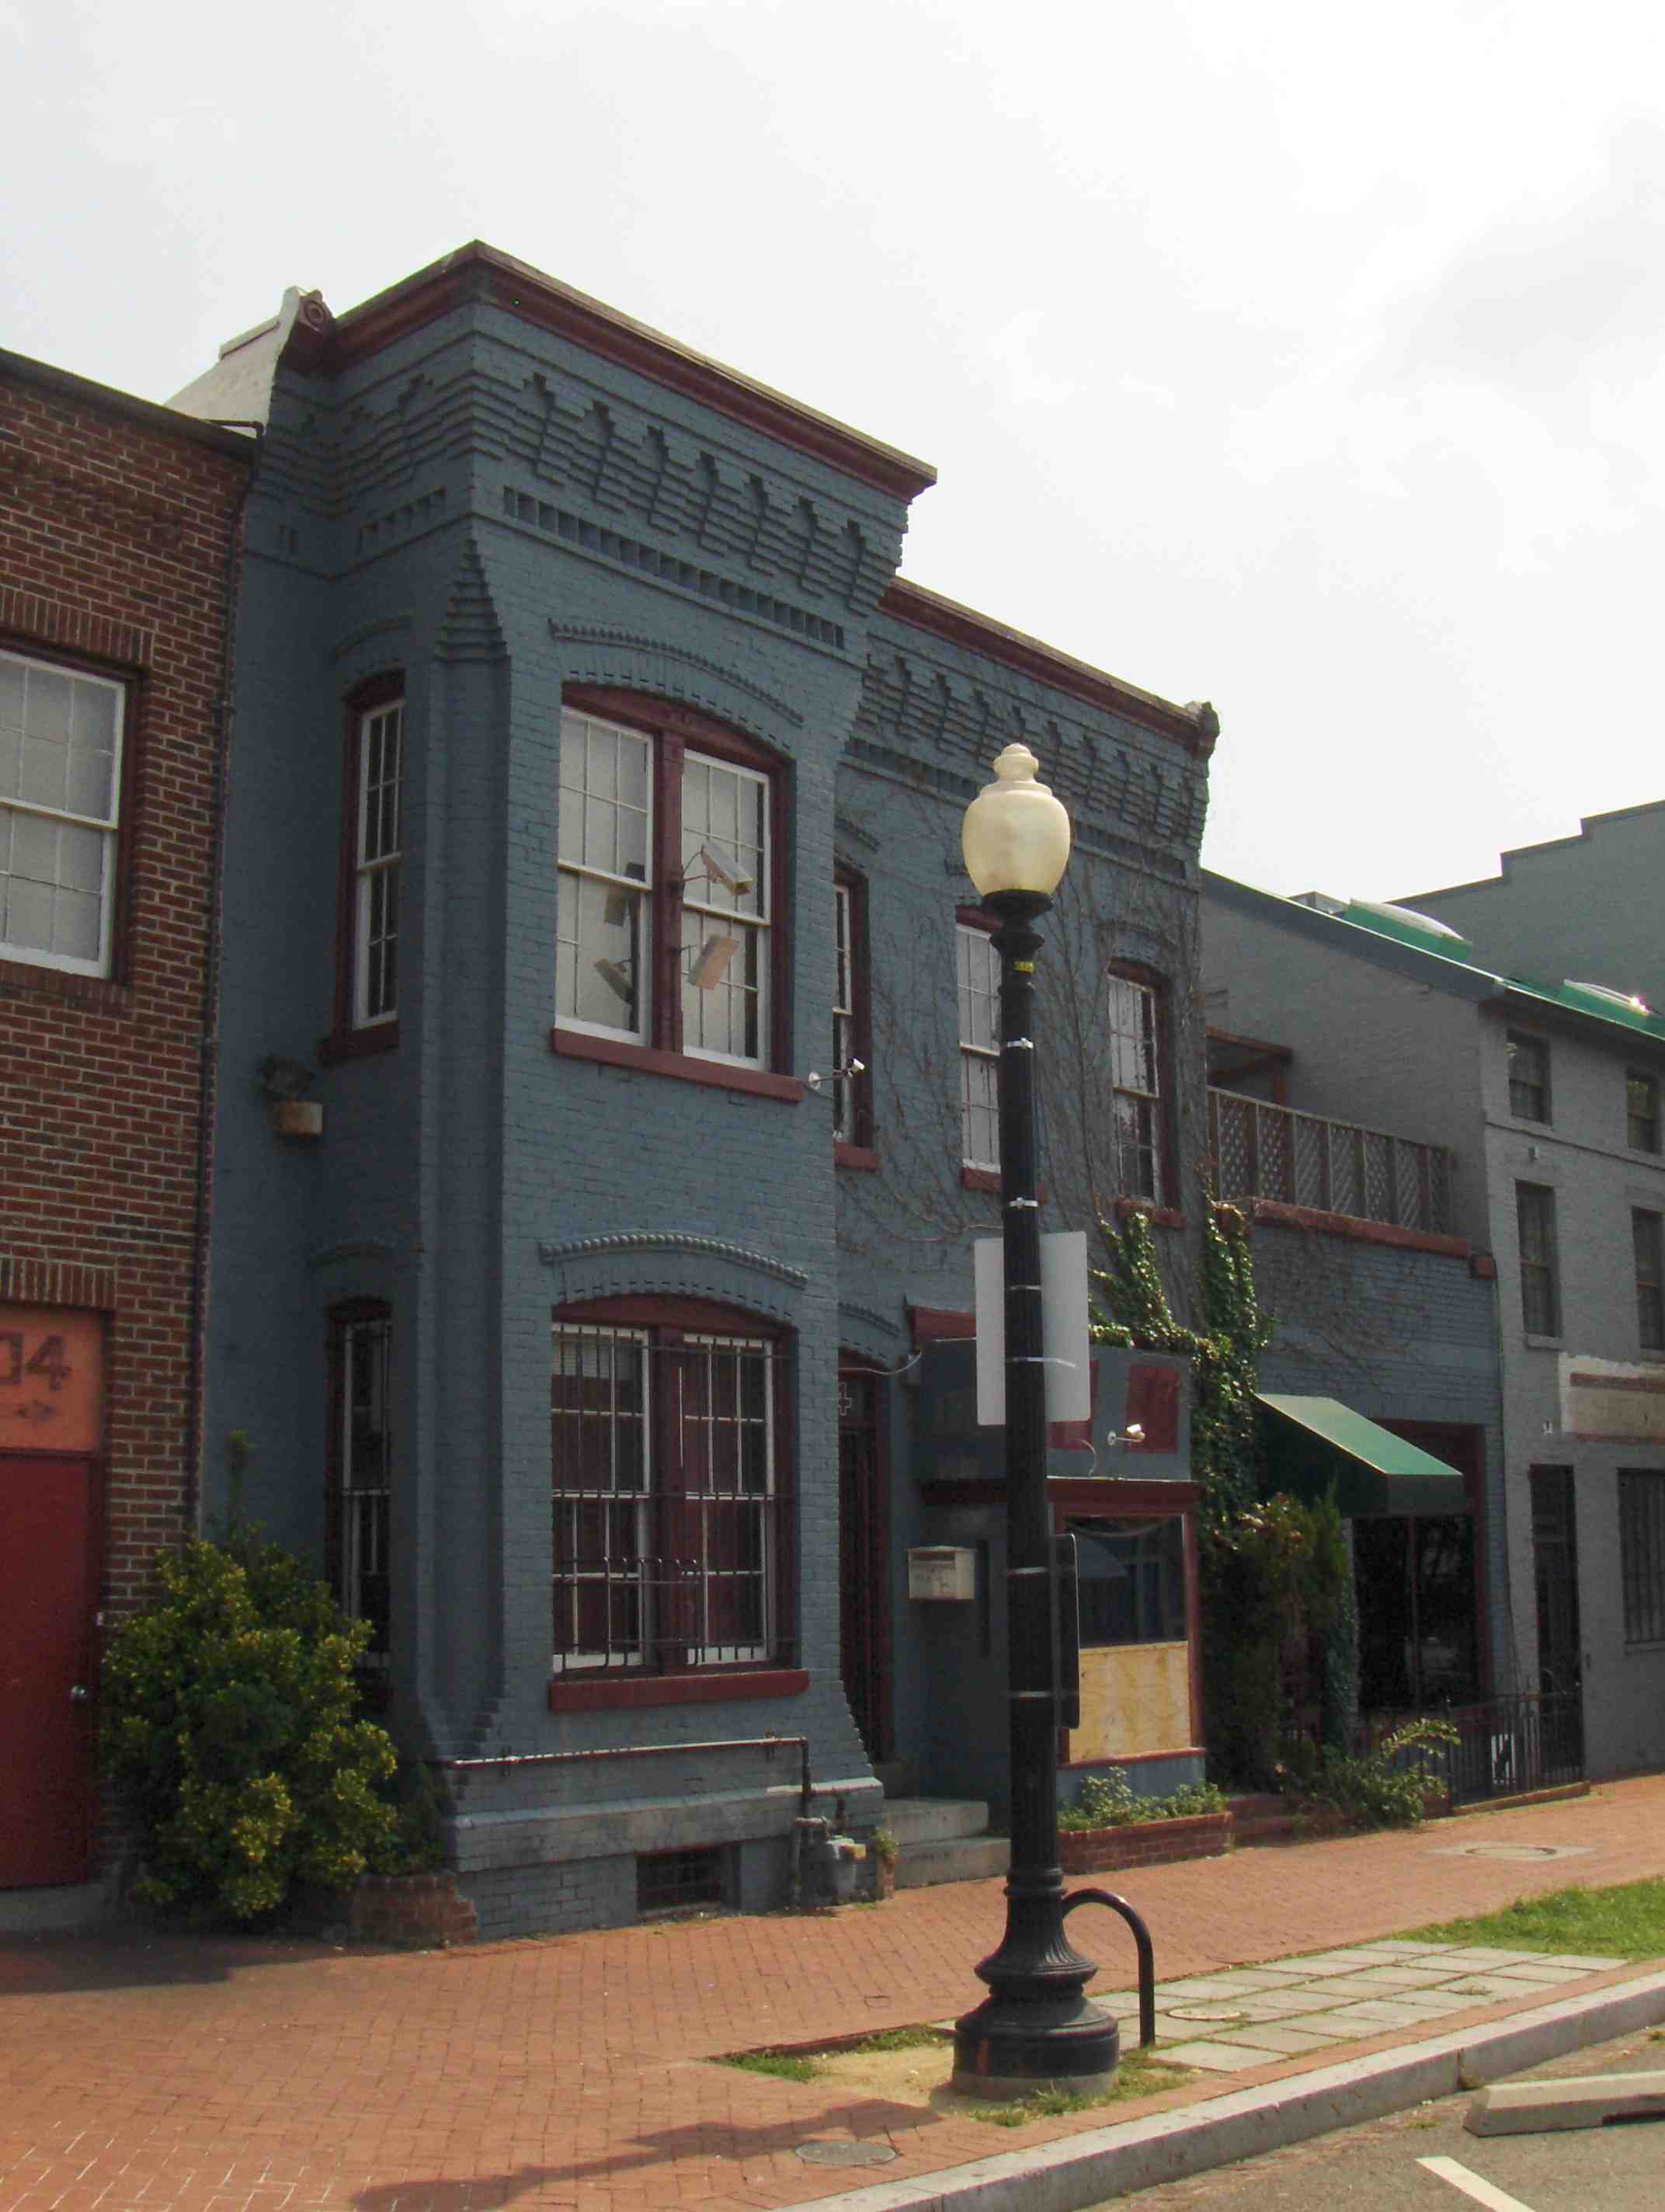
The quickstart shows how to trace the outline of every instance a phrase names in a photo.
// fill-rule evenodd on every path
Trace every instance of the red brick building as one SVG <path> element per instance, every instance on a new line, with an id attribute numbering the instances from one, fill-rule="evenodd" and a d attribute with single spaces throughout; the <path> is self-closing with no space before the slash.
<path id="1" fill-rule="evenodd" d="M 213 1109 L 212 1005 L 218 831 L 229 666 L 228 596 L 257 441 L 0 351 L 0 1673 L 7 1740 L 0 1770 L 0 1903 L 86 1882 L 99 1870 L 93 1743 L 98 1626 L 135 1603 L 155 1550 L 192 1524 L 200 1442 L 196 1420 L 209 1139 Z"/>

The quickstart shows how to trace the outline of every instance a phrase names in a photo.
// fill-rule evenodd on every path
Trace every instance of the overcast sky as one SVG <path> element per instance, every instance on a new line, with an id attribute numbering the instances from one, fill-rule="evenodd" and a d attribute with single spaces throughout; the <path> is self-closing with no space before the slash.
<path id="1" fill-rule="evenodd" d="M 1500 848 L 1576 832 L 1580 816 L 1665 797 L 1656 643 L 1665 574 L 1665 15 L 1638 0 L 1400 0 L 1393 9 L 1297 0 L 616 0 L 592 8 L 560 0 L 300 0 L 254 14 L 189 0 L 0 0 L 0 51 L 12 88 L 1 151 L 0 343 L 119 387 L 165 398 L 298 283 L 341 311 L 475 235 L 808 403 L 936 464 L 941 481 L 915 504 L 907 574 L 1176 701 L 1211 697 L 1222 714 L 1205 860 L 1265 888 L 1387 897 L 1494 872 Z"/>

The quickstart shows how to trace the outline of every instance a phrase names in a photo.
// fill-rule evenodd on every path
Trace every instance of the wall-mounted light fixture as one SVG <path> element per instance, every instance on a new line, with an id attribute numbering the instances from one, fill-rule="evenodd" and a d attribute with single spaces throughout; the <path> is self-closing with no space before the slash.
<path id="1" fill-rule="evenodd" d="M 321 1137 L 323 1127 L 323 1103 L 307 1099 L 302 1095 L 314 1081 L 313 1071 L 304 1063 L 283 1055 L 269 1054 L 258 1062 L 255 1073 L 259 1087 L 268 1101 L 269 1122 L 275 1134 L 312 1140 Z"/>

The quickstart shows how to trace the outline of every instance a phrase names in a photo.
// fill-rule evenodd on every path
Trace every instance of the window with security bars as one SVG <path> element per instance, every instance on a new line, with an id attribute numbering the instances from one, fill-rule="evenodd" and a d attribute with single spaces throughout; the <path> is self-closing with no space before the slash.
<path id="1" fill-rule="evenodd" d="M 637 1856 L 637 1912 L 642 1916 L 674 1913 L 723 1902 L 723 1852 L 720 1847 L 696 1847 Z"/>
<path id="2" fill-rule="evenodd" d="M 1551 1120 L 1549 1049 L 1547 1044 L 1540 1039 L 1512 1030 L 1505 1034 L 1510 1113 L 1518 1118 L 1547 1124 Z"/>
<path id="3" fill-rule="evenodd" d="M 120 684 L 83 671 L 0 651 L 0 956 L 92 976 L 112 973 L 125 691 Z"/>
<path id="4" fill-rule="evenodd" d="M 1665 1223 L 1658 1212 L 1638 1209 L 1632 1213 L 1635 1279 L 1640 1348 L 1645 1352 L 1665 1351 Z"/>
<path id="5" fill-rule="evenodd" d="M 1163 1149 L 1160 994 L 1154 986 L 1113 973 L 1109 979 L 1109 1020 L 1111 1060 L 1113 1125 L 1116 1154 L 1117 1195 L 1163 1202 L 1165 1194 Z"/>
<path id="6" fill-rule="evenodd" d="M 1665 1473 L 1620 1469 L 1619 1473 L 1621 1576 L 1625 1638 L 1627 1644 L 1665 1642 Z"/>
<path id="7" fill-rule="evenodd" d="M 998 1086 L 1000 958 L 988 932 L 961 924 L 957 928 L 957 990 L 961 1085 L 963 1161 L 967 1167 L 995 1173 L 1000 1172 Z"/>
<path id="8" fill-rule="evenodd" d="M 1553 1190 L 1545 1187 L 1516 1184 L 1517 1223 L 1523 1327 L 1528 1334 L 1549 1337 L 1559 1335 L 1560 1322 Z"/>
<path id="9" fill-rule="evenodd" d="M 1659 1079 L 1650 1073 L 1632 1069 L 1626 1073 L 1626 1140 L 1630 1148 L 1651 1152 L 1660 1152 Z"/>
<path id="10" fill-rule="evenodd" d="M 333 1428 L 329 1521 L 333 1583 L 342 1608 L 350 1618 L 368 1622 L 372 1633 L 364 1663 L 385 1666 L 389 1649 L 391 1456 L 389 1368 L 392 1319 L 384 1307 L 367 1305 L 338 1312 L 331 1317 Z"/>
<path id="11" fill-rule="evenodd" d="M 397 1018 L 404 708 L 402 699 L 368 709 L 360 716 L 357 736 L 357 787 L 354 865 L 352 1020 L 355 1029 L 367 1029 Z"/>
<path id="12" fill-rule="evenodd" d="M 763 1339 L 556 1321 L 552 1332 L 553 1671 L 606 1668 L 653 1673 L 761 1661 L 775 1656 L 785 1635 L 780 1563 L 784 1555 L 777 1428 L 776 1343 Z"/>

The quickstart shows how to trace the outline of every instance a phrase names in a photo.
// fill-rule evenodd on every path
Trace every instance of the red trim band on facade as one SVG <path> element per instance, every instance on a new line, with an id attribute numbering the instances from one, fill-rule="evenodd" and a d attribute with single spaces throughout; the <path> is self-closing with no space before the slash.
<path id="1" fill-rule="evenodd" d="M 834 1163 L 837 1169 L 869 1172 L 878 1171 L 881 1164 L 878 1152 L 871 1148 L 836 1140 L 834 1146 Z"/>
<path id="2" fill-rule="evenodd" d="M 1466 1238 L 1359 1218 L 1267 1199 L 1249 1200 L 1250 1218 L 1256 1225 L 1278 1225 L 1301 1229 L 1402 1249 L 1410 1249 L 1468 1261 L 1473 1248 Z"/>
<path id="3" fill-rule="evenodd" d="M 551 1712 L 587 1711 L 778 1698 L 801 1695 L 808 1689 L 807 1670 L 791 1668 L 623 1679 L 614 1676 L 586 1680 L 560 1677 L 548 1685 L 548 1705 Z"/>
<path id="4" fill-rule="evenodd" d="M 550 1032 L 550 1049 L 558 1055 L 795 1103 L 800 1103 L 807 1093 L 801 1079 L 763 1071 L 701 1060 L 661 1049 L 569 1030 L 556 1025 Z"/>
<path id="5" fill-rule="evenodd" d="M 1637 1392 L 1653 1395 L 1665 1395 L 1665 1377 L 1607 1376 L 1576 1370 L 1568 1375 L 1567 1381 L 1571 1388 L 1624 1392 Z"/>
<path id="6" fill-rule="evenodd" d="M 1059 1761 L 1060 1771 L 1084 1771 L 1103 1767 L 1106 1764 L 1121 1767 L 1183 1758 L 1201 1758 L 1206 1756 L 1206 1746 L 1197 1743 L 1169 1749 L 1141 1753 L 1107 1754 L 1090 1759 Z M 1139 1646 L 1124 1646 L 1117 1648 L 1135 1649 Z"/>
<path id="7" fill-rule="evenodd" d="M 912 1346 L 915 1350 L 933 1342 L 962 1340 L 975 1337 L 975 1313 L 963 1310 L 941 1310 L 912 1305 L 908 1309 Z"/>
<path id="8" fill-rule="evenodd" d="M 398 1020 L 362 1029 L 337 1030 L 319 1040 L 315 1054 L 321 1065 L 332 1065 L 372 1056 L 398 1048 L 399 1033 Z"/>
<path id="9" fill-rule="evenodd" d="M 1135 1214 L 1141 1214 L 1154 1226 L 1182 1231 L 1186 1227 L 1184 1216 L 1178 1209 L 1162 1206 L 1151 1200 L 1123 1196 L 1113 1201 L 1112 1211 L 1117 1218 L 1124 1221 Z"/>

